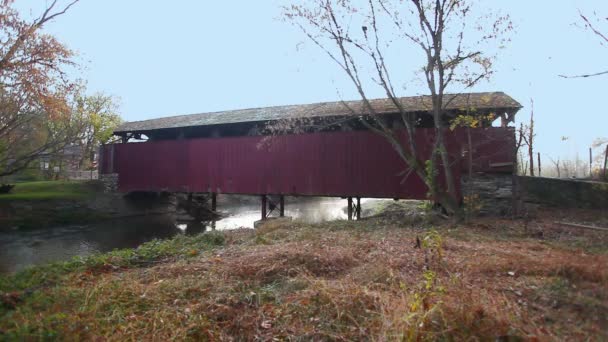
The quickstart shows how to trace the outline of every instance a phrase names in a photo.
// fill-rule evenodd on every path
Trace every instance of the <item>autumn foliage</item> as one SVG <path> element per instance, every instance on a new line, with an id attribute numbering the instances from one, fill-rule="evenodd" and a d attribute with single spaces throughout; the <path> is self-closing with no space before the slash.
<path id="1" fill-rule="evenodd" d="M 54 154 L 70 142 L 70 109 L 68 100 L 75 88 L 75 83 L 71 81 L 68 75 L 69 68 L 74 67 L 74 53 L 54 37 L 41 31 L 45 24 L 64 14 L 77 0 L 59 9 L 58 1 L 53 1 L 39 17 L 32 21 L 24 20 L 13 6 L 13 0 L 1 0 L 0 5 L 0 105 L 0 175 L 9 175 L 26 167 L 41 154 Z"/>

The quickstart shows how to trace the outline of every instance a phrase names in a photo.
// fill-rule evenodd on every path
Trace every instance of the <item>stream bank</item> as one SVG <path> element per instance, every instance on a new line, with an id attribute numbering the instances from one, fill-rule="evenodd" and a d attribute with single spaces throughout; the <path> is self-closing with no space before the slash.
<path id="1" fill-rule="evenodd" d="M 79 225 L 119 218 L 160 214 L 165 214 L 169 212 L 172 204 L 169 197 L 153 194 L 136 194 L 125 196 L 123 194 L 95 192 L 88 195 L 74 198 L 18 199 L 4 200 L 0 201 L 0 231 L 39 229 L 67 225 Z"/>
<path id="2" fill-rule="evenodd" d="M 0 274 L 12 273 L 34 265 L 41 265 L 51 262 L 66 261 L 76 256 L 83 257 L 125 248 L 136 248 L 142 244 L 154 240 L 163 240 L 182 235 L 192 235 L 215 230 L 220 231 L 254 227 L 254 222 L 260 219 L 259 197 L 226 195 L 218 196 L 218 215 L 204 221 L 189 220 L 182 210 L 176 210 L 176 196 L 164 196 L 139 194 L 123 197 L 102 195 L 95 200 L 80 201 L 66 205 L 77 205 L 76 211 L 92 211 L 98 217 L 105 215 L 103 219 L 91 221 L 95 216 L 85 217 L 86 223 L 69 223 L 60 225 L 38 226 L 28 229 L 8 229 L 0 232 Z M 287 197 L 286 202 L 286 214 L 296 222 L 316 223 L 346 219 L 345 200 L 334 198 L 297 198 Z M 33 212 L 42 208 L 43 203 L 38 203 L 29 210 Z M 58 205 L 56 200 L 43 205 Z M 271 213 L 273 217 L 279 214 L 275 211 Z M 43 213 L 35 216 L 43 218 Z"/>
<path id="3" fill-rule="evenodd" d="M 296 221 L 267 222 L 257 230 L 247 229 L 177 236 L 172 239 L 150 241 L 136 249 L 120 250 L 33 268 L 7 276 L 0 276 L 0 340 L 270 340 L 274 338 L 321 340 L 406 340 L 412 336 L 425 340 L 605 340 L 608 311 L 606 292 L 608 277 L 605 232 L 558 228 L 553 225 L 555 219 L 578 222 L 591 217 L 598 226 L 607 219 L 603 211 L 576 212 L 561 210 L 542 211 L 536 218 L 516 219 L 487 218 L 455 225 L 449 222 L 410 223 L 410 217 L 398 217 L 393 202 L 387 208 L 391 213 L 353 222 L 339 221 L 308 224 Z"/>

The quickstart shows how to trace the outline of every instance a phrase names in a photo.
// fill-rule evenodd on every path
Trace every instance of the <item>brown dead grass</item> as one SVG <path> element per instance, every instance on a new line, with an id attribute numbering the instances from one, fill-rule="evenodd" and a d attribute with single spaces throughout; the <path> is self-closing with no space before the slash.
<path id="1" fill-rule="evenodd" d="M 234 255 L 230 255 L 224 264 L 228 272 L 243 279 L 254 279 L 263 284 L 268 284 L 286 277 L 294 277 L 300 274 L 308 274 L 318 277 L 335 278 L 345 273 L 357 263 L 352 250 L 340 246 L 319 248 L 301 243 L 288 243 L 283 245 L 273 246 L 264 246 Z"/>
<path id="2" fill-rule="evenodd" d="M 189 259 L 159 264 L 153 267 L 102 273 L 86 276 L 74 275 L 71 282 L 48 292 L 54 304 L 39 307 L 39 324 L 47 328 L 52 323 L 62 339 L 159 340 L 307 340 L 507 340 L 518 337 L 527 340 L 608 340 L 608 253 L 597 248 L 598 233 L 571 231 L 572 240 L 551 240 L 549 231 L 542 236 L 532 235 L 523 228 L 524 222 L 507 220 L 480 220 L 475 225 L 435 227 L 443 237 L 441 259 L 431 250 L 414 248 L 416 236 L 424 237 L 428 229 L 404 226 L 397 220 L 365 220 L 357 223 L 328 223 L 312 226 L 298 224 L 272 223 L 257 230 L 225 233 L 227 244 L 224 248 Z M 12 318 L 16 325 L 32 321 L 18 308 Z M 539 218 L 534 224 L 550 231 L 549 219 Z M 60 313 L 64 316 L 55 324 L 48 320 Z"/>

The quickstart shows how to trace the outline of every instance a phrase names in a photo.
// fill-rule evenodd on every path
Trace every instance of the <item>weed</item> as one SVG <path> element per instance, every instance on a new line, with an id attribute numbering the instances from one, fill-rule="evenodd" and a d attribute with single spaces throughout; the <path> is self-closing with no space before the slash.
<path id="1" fill-rule="evenodd" d="M 464 218 L 466 222 L 470 222 L 474 218 L 478 216 L 484 206 L 483 202 L 478 194 L 470 194 L 472 195 L 464 196 L 463 201 L 463 208 Z"/>
<path id="2" fill-rule="evenodd" d="M 443 238 L 436 230 L 432 229 L 423 237 L 422 242 L 422 246 L 425 251 L 425 262 L 427 270 L 431 268 L 432 265 L 435 268 L 440 267 L 442 264 L 444 251 L 443 250 Z"/>

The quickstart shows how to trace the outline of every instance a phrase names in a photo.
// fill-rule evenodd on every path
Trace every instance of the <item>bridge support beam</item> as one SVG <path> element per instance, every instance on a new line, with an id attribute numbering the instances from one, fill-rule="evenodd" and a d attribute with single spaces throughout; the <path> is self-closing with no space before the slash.
<path id="1" fill-rule="evenodd" d="M 211 196 L 211 209 L 213 213 L 215 213 L 217 208 L 217 195 L 216 193 L 212 193 Z"/>
<path id="2" fill-rule="evenodd" d="M 356 197 L 356 203 L 353 202 L 353 197 L 349 197 L 347 198 L 348 204 L 347 208 L 348 216 L 348 221 L 352 221 L 355 217 L 357 221 L 361 219 L 361 204 L 360 197 Z"/>
<path id="3" fill-rule="evenodd" d="M 280 217 L 285 217 L 285 200 L 284 195 L 280 195 L 279 203 Z"/>
<path id="4" fill-rule="evenodd" d="M 192 208 L 193 204 L 193 193 L 189 192 L 187 196 L 187 209 L 189 212 Z"/>
<path id="5" fill-rule="evenodd" d="M 267 197 L 266 195 L 262 195 L 261 198 L 262 209 L 261 212 L 262 220 L 266 220 L 267 218 Z"/>
<path id="6" fill-rule="evenodd" d="M 347 206 L 348 220 L 351 221 L 353 220 L 353 208 L 352 197 L 348 197 L 347 200 L 348 203 Z"/>

